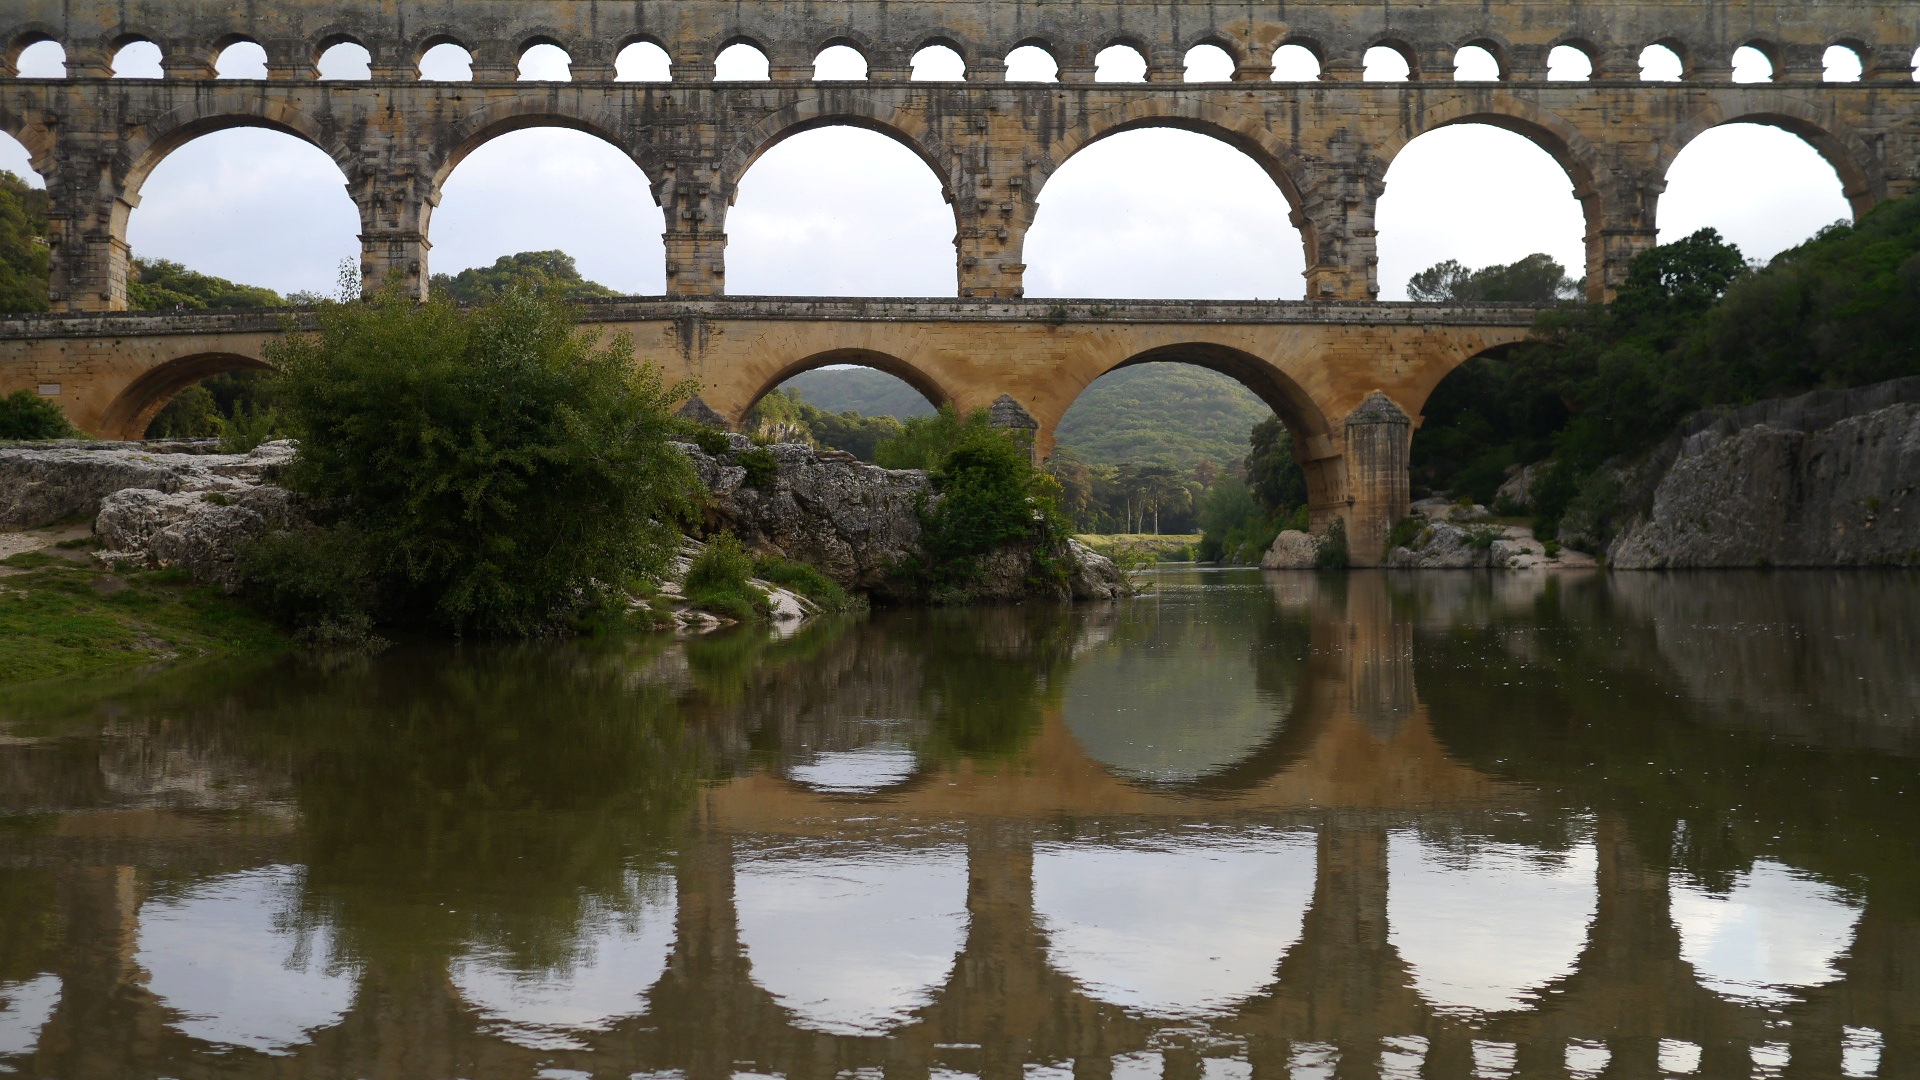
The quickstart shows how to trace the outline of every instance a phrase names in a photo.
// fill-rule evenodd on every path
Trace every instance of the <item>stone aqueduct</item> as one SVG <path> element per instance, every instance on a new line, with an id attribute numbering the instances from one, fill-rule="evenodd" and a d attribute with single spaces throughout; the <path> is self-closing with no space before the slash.
<path id="1" fill-rule="evenodd" d="M 1345 519 L 1363 561 L 1406 505 L 1406 435 L 1435 382 L 1464 358 L 1524 337 L 1527 312 L 1379 303 L 1373 213 L 1394 155 L 1415 137 L 1446 124 L 1489 123 L 1531 138 L 1566 169 L 1585 212 L 1589 293 L 1603 299 L 1657 234 L 1656 211 L 1668 165 L 1693 136 L 1725 122 L 1769 123 L 1807 139 L 1834 168 L 1856 213 L 1920 186 L 1920 89 L 1912 75 L 1920 12 L 1899 2 L 1693 4 L 1678 0 L 1586 5 L 1438 2 L 1403 7 L 1335 2 L 1283 5 L 1120 2 L 1034 5 L 958 0 L 835 3 L 404 0 L 375 7 L 345 0 L 298 0 L 258 7 L 175 0 L 11 0 L 0 23 L 0 127 L 27 147 L 52 196 L 52 316 L 0 321 L 0 392 L 35 385 L 96 435 L 129 438 L 181 386 L 219 370 L 260 363 L 258 348 L 277 327 L 259 316 L 116 316 L 127 305 L 127 222 L 146 176 L 176 147 L 223 127 L 264 126 L 314 143 L 338 163 L 360 212 L 363 272 L 424 292 L 429 274 L 429 222 L 443 182 L 470 151 L 505 132 L 540 125 L 582 129 L 622 149 L 644 170 L 664 211 L 668 298 L 596 309 L 593 320 L 627 328 L 670 372 L 702 379 L 704 404 L 734 422 L 780 377 L 829 362 L 870 362 L 967 409 L 1010 398 L 1034 424 L 1041 453 L 1074 394 L 1120 363 L 1178 359 L 1224 370 L 1262 394 L 1289 424 L 1308 468 L 1316 525 Z M 1306 302 L 1281 304 L 1047 304 L 1022 300 L 1023 242 L 1048 176 L 1083 146 L 1147 125 L 1180 128 L 1223 139 L 1257 161 L 1288 199 L 1306 248 Z M 741 178 L 764 151 L 796 133 L 824 125 L 858 125 L 900 140 L 938 176 L 955 217 L 957 298 L 874 302 L 724 299 L 726 213 Z M 633 42 L 657 43 L 672 58 L 670 83 L 615 82 L 614 57 Z M 714 56 L 743 41 L 769 57 L 770 82 L 714 82 Z M 472 83 L 422 82 L 418 60 L 440 43 L 458 43 L 474 57 Z M 1134 47 L 1148 63 L 1145 84 L 1094 83 L 1094 55 L 1114 43 Z M 967 64 L 964 82 L 910 82 L 912 54 L 933 43 L 955 49 Z M 571 58 L 571 82 L 514 82 L 522 53 L 539 44 L 559 45 Z M 1022 44 L 1043 47 L 1059 64 L 1058 84 L 1005 82 L 1005 55 Z M 315 64 L 323 50 L 348 41 L 369 51 L 370 81 L 320 81 Z M 214 58 L 237 41 L 258 43 L 268 56 L 267 80 L 215 80 Z M 1180 83 L 1184 54 L 1201 44 L 1223 48 L 1236 62 L 1231 83 Z M 813 57 L 831 45 L 850 45 L 868 60 L 865 82 L 813 82 Z M 135 40 L 161 48 L 164 79 L 111 79 L 114 52 Z M 66 50 L 67 79 L 15 78 L 20 51 L 48 39 Z M 1313 51 L 1322 73 L 1313 83 L 1272 81 L 1274 51 L 1290 44 Z M 1405 83 L 1361 82 L 1362 55 L 1375 45 L 1401 52 L 1412 74 Z M 1469 45 L 1488 49 L 1500 64 L 1498 82 L 1453 81 L 1453 54 Z M 1594 70 L 1589 82 L 1547 82 L 1547 53 L 1564 44 L 1585 52 Z M 1640 82 L 1639 52 L 1658 43 L 1682 57 L 1682 81 Z M 1823 83 L 1820 57 L 1833 44 L 1851 48 L 1863 62 L 1860 82 Z M 1768 55 L 1773 81 L 1733 84 L 1730 57 L 1744 45 Z"/>

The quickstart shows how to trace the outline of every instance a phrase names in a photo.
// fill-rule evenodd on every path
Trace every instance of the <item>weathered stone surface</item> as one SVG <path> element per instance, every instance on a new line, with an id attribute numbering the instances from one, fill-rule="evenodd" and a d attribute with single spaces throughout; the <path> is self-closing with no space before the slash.
<path id="1" fill-rule="evenodd" d="M 1730 431 L 1718 424 L 1687 437 L 1656 490 L 1650 514 L 1625 528 L 1609 550 L 1609 564 L 1618 570 L 1696 567 L 1920 565 L 1920 404 L 1904 403 L 1841 419 L 1811 432 L 1764 421 Z M 1776 409 L 1770 419 L 1792 423 L 1792 415 Z"/>
<path id="2" fill-rule="evenodd" d="M 1553 469 L 1555 462 L 1549 459 L 1515 469 L 1496 491 L 1496 502 L 1503 500 L 1523 510 L 1531 507 L 1533 489 Z"/>
<path id="3" fill-rule="evenodd" d="M 1260 568 L 1268 570 L 1314 570 L 1318 549 L 1318 540 L 1307 533 L 1294 530 L 1281 531 L 1261 559 Z"/>
<path id="4" fill-rule="evenodd" d="M 97 513 L 105 495 L 131 487 L 167 492 L 237 490 L 260 483 L 276 468 L 292 458 L 292 444 L 285 442 L 268 443 L 245 455 L 156 453 L 139 444 L 65 442 L 0 447 L 0 526 L 38 527 L 60 519 Z"/>
<path id="5" fill-rule="evenodd" d="M 1393 548 L 1388 554 L 1384 566 L 1398 569 L 1458 569 L 1481 568 L 1508 570 L 1544 568 L 1587 568 L 1595 565 L 1595 560 L 1581 553 L 1562 549 L 1550 558 L 1543 543 L 1535 538 L 1530 529 L 1520 526 L 1478 525 L 1465 527 L 1444 521 L 1436 521 L 1424 527 L 1410 544 Z"/>
<path id="6" fill-rule="evenodd" d="M 132 487 L 107 495 L 95 523 L 95 532 L 107 546 L 101 557 L 154 568 L 177 567 L 187 570 L 194 580 L 234 591 L 241 585 L 235 559 L 242 544 L 305 519 L 294 494 L 277 486 L 253 486 L 224 491 L 165 492 Z"/>

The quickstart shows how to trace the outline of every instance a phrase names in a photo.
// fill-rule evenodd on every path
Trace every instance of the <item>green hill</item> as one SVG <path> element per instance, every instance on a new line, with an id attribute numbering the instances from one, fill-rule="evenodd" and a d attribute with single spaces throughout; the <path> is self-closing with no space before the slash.
<path id="1" fill-rule="evenodd" d="M 1204 459 L 1222 466 L 1247 454 L 1249 430 L 1272 413 L 1257 397 L 1229 377 L 1191 365 L 1160 363 L 1123 369 L 1105 376 L 1088 389 L 1067 413 L 1058 432 L 1058 443 L 1089 464 L 1162 463 L 1187 471 Z M 784 388 L 800 391 L 806 401 L 830 412 L 853 411 L 870 416 L 891 415 L 902 419 L 932 413 L 932 407 L 907 384 L 890 375 L 867 368 L 817 369 L 786 381 Z"/>

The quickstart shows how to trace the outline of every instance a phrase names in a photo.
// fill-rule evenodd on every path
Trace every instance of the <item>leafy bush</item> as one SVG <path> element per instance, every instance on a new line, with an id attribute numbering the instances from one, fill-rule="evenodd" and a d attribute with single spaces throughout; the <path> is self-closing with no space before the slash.
<path id="1" fill-rule="evenodd" d="M 615 582 L 663 572 L 679 542 L 677 526 L 696 509 L 701 489 L 689 462 L 667 442 L 680 429 L 670 410 L 691 388 L 665 388 L 654 365 L 635 362 L 630 340 L 575 332 L 572 310 L 559 299 L 512 290 L 484 306 L 464 310 L 443 299 L 421 305 L 392 289 L 366 303 L 320 304 L 314 334 L 289 334 L 269 348 L 267 359 L 281 370 L 281 403 L 303 440 L 285 482 L 314 498 L 334 524 L 359 536 L 360 570 L 377 582 L 381 617 L 461 632 L 521 636 L 554 632 L 595 605 L 625 603 Z"/>
<path id="2" fill-rule="evenodd" d="M 750 621 L 771 612 L 767 594 L 748 583 L 754 569 L 754 559 L 731 533 L 722 533 L 708 540 L 705 548 L 691 562 L 684 585 L 684 592 L 689 602 L 698 608 L 742 621 Z"/>
<path id="3" fill-rule="evenodd" d="M 935 416 L 913 418 L 904 422 L 900 435 L 877 443 L 874 452 L 874 463 L 888 469 L 918 469 L 930 472 L 937 471 L 953 451 L 968 439 L 992 430 L 989 418 L 983 409 L 963 418 L 952 405 L 942 405 Z"/>
<path id="4" fill-rule="evenodd" d="M 694 424 L 687 433 L 687 438 L 700 448 L 702 452 L 710 456 L 716 456 L 729 452 L 732 444 L 728 436 L 725 432 L 704 425 Z"/>
<path id="5" fill-rule="evenodd" d="M 301 641 L 313 646 L 370 645 L 379 641 L 371 634 L 378 602 L 378 585 L 373 568 L 378 562 L 367 549 L 366 538 L 348 526 L 329 529 L 305 529 L 274 532 L 240 549 L 238 567 L 248 602 L 274 620 L 295 628 Z"/>
<path id="6" fill-rule="evenodd" d="M 1035 531 L 1036 504 L 1033 498 L 1037 473 L 1024 449 L 989 427 L 973 431 L 947 455 L 933 475 L 933 484 L 940 497 L 922 505 L 923 548 L 935 577 L 951 583 L 975 577 L 980 557 L 1008 543 L 1031 537 Z"/>
<path id="7" fill-rule="evenodd" d="M 756 488 L 765 488 L 773 484 L 777 476 L 777 461 L 771 451 L 764 447 L 756 446 L 744 450 L 735 455 L 734 462 L 746 470 L 746 484 Z"/>
<path id="8" fill-rule="evenodd" d="M 51 400 L 40 396 L 34 389 L 29 388 L 17 391 L 0 399 L 0 439 L 41 440 L 84 437 L 67 419 L 63 411 Z"/>
<path id="9" fill-rule="evenodd" d="M 1326 533 L 1320 538 L 1316 548 L 1315 563 L 1316 569 L 1347 569 L 1350 564 L 1350 556 L 1344 521 L 1336 518 Z"/>
<path id="10" fill-rule="evenodd" d="M 754 576 L 775 583 L 806 597 L 828 612 L 841 612 L 860 608 L 865 602 L 850 594 L 837 583 L 813 566 L 776 556 L 764 556 L 756 559 L 753 564 Z"/>
<path id="11" fill-rule="evenodd" d="M 257 411 L 243 407 L 230 419 L 222 418 L 219 423 L 219 449 L 222 453 L 237 454 L 248 453 L 263 443 L 286 437 L 277 410 L 270 406 Z"/>
<path id="12" fill-rule="evenodd" d="M 1390 552 L 1397 547 L 1407 547 L 1413 544 L 1427 524 L 1424 518 L 1412 514 L 1397 521 L 1390 531 L 1385 543 L 1385 551 Z"/>

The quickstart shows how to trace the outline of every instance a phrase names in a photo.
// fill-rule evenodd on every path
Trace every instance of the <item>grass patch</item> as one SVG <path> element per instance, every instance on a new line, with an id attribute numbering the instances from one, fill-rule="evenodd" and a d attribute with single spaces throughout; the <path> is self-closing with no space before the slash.
<path id="1" fill-rule="evenodd" d="M 214 588 L 192 584 L 182 570 L 144 571 L 117 577 L 101 569 L 35 552 L 14 556 L 0 564 L 27 572 L 0 577 L 0 685 L 201 657 L 276 651 L 288 646 L 288 639 L 264 620 Z"/>
<path id="2" fill-rule="evenodd" d="M 707 547 L 691 561 L 684 586 L 684 593 L 689 603 L 696 608 L 744 622 L 766 617 L 771 611 L 771 602 L 763 591 L 748 582 L 754 571 L 754 559 L 731 533 L 722 533 L 707 542 Z"/>
<path id="3" fill-rule="evenodd" d="M 864 601 L 852 595 L 823 573 L 810 565 L 775 556 L 761 556 L 754 561 L 754 576 L 781 586 L 799 594 L 819 605 L 824 611 L 838 613 L 857 609 L 864 606 Z"/>

